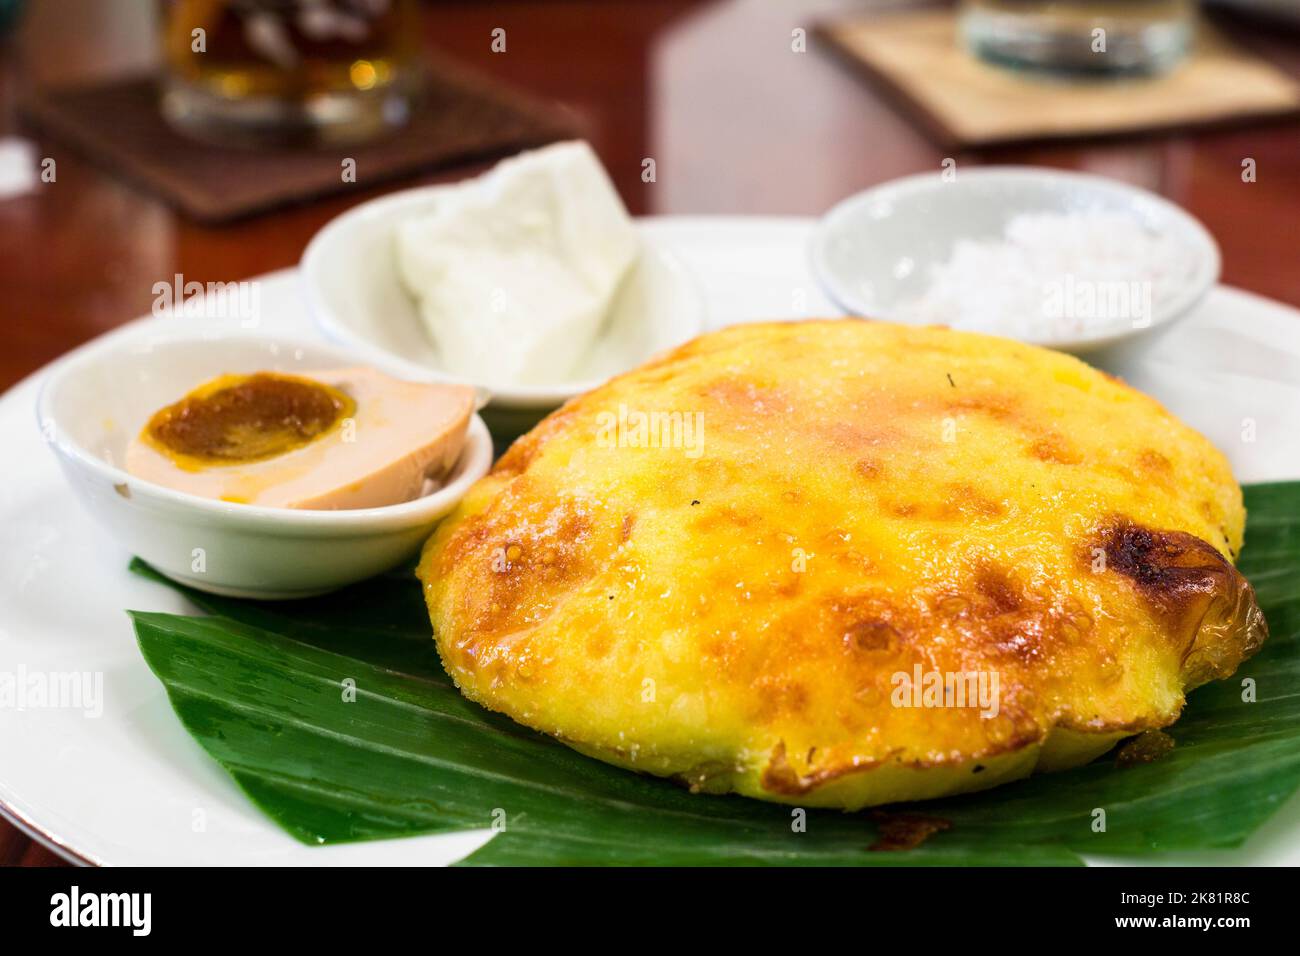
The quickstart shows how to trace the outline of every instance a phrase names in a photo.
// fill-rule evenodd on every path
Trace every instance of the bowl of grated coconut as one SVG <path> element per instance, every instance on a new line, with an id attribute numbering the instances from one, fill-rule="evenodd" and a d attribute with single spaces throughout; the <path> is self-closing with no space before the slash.
<path id="1" fill-rule="evenodd" d="M 921 325 L 937 325 L 995 334 L 1083 355 L 1165 327 L 1191 311 L 1217 281 L 1221 264 L 1217 244 L 1202 224 L 1179 207 L 1153 193 L 1099 176 L 1028 167 L 987 167 L 961 171 L 956 168 L 894 180 L 846 199 L 830 210 L 818 224 L 809 246 L 813 273 L 830 298 L 850 314 Z"/>

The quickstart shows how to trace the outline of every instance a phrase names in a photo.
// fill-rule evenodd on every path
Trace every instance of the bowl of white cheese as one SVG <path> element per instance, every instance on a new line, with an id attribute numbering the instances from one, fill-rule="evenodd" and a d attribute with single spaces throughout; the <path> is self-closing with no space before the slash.
<path id="1" fill-rule="evenodd" d="M 329 339 L 350 349 L 360 359 L 403 378 L 457 382 L 477 386 L 486 394 L 485 420 L 499 429 L 525 428 L 549 410 L 703 331 L 705 298 L 697 281 L 668 250 L 660 246 L 628 215 L 597 158 L 586 143 L 568 141 L 506 159 L 481 177 L 455 184 L 402 191 L 362 204 L 328 223 L 310 242 L 300 263 L 304 292 L 314 321 Z"/>
<path id="2" fill-rule="evenodd" d="M 1193 216 L 1153 193 L 1099 176 L 1029 167 L 983 167 L 926 173 L 888 182 L 842 201 L 824 216 L 811 238 L 811 268 L 830 298 L 851 314 L 915 324 L 935 324 L 998 335 L 1086 355 L 1168 326 L 1192 309 L 1218 280 L 1221 256 L 1211 235 Z"/>

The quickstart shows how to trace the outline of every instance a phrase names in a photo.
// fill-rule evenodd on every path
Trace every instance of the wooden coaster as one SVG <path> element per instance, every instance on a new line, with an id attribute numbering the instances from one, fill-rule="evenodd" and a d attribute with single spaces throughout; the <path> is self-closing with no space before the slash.
<path id="1" fill-rule="evenodd" d="M 914 110 L 931 134 L 948 146 L 978 146 L 1015 141 L 1092 136 L 1216 124 L 1300 113 L 1300 86 L 1270 64 L 1237 47 L 1206 23 L 1199 24 L 1194 49 L 1182 63 L 1162 77 L 1088 81 L 1045 77 L 986 64 L 963 48 L 958 39 L 956 14 L 949 10 L 925 10 L 832 22 L 818 27 L 819 36 Z"/>
<path id="2" fill-rule="evenodd" d="M 166 200 L 192 218 L 211 224 L 343 191 L 342 158 L 355 158 L 357 181 L 371 184 L 466 161 L 502 155 L 576 135 L 574 124 L 557 110 L 456 67 L 432 64 L 427 89 L 406 127 L 389 136 L 366 144 L 318 149 L 307 147 L 250 150 L 197 143 L 174 131 L 160 115 L 155 79 L 137 77 L 108 84 L 48 91 L 35 95 L 23 107 L 24 115 L 36 126 Z"/>

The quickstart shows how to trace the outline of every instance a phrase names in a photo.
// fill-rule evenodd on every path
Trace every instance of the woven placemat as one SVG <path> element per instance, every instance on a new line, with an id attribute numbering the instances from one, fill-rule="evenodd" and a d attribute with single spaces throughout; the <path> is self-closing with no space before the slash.
<path id="1" fill-rule="evenodd" d="M 931 134 L 946 146 L 979 146 L 1016 141 L 1093 136 L 1208 125 L 1300 114 L 1300 86 L 1270 64 L 1234 45 L 1209 25 L 1200 23 L 1193 52 L 1175 68 L 1161 77 L 1106 80 L 1071 80 L 1043 77 L 987 64 L 965 50 L 958 41 L 956 13 L 949 10 L 926 10 L 852 18 L 819 25 L 817 35 L 901 100 Z"/>
<path id="2" fill-rule="evenodd" d="M 44 91 L 31 97 L 22 107 L 25 117 L 37 127 L 157 195 L 196 220 L 211 223 L 226 221 L 349 189 L 342 176 L 342 157 L 355 159 L 357 181 L 372 184 L 471 160 L 501 155 L 577 135 L 574 122 L 558 110 L 450 64 L 430 64 L 428 85 L 407 126 L 390 136 L 364 144 L 318 149 L 307 147 L 251 150 L 197 143 L 175 132 L 160 115 L 156 82 L 153 77 L 136 77 L 100 85 Z"/>

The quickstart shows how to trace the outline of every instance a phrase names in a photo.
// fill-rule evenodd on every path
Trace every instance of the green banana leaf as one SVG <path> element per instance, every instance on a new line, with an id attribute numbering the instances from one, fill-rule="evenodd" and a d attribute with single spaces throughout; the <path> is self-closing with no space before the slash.
<path id="1" fill-rule="evenodd" d="M 328 596 L 291 603 L 258 603 L 213 597 L 171 584 L 137 560 L 132 569 L 182 591 L 210 616 L 131 612 L 141 650 L 187 730 L 269 817 L 304 843 L 322 844 L 474 829 L 498 831 L 462 864 L 1065 865 L 1081 863 L 1080 854 L 1141 854 L 1238 846 L 1300 786 L 1300 506 L 1300 482 L 1247 487 L 1248 533 L 1240 565 L 1256 589 L 1272 630 L 1266 646 L 1234 678 L 1197 690 L 1174 728 L 1175 750 L 1158 761 L 1119 768 L 1111 755 L 1072 771 L 1038 776 L 988 792 L 870 813 L 801 810 L 734 797 L 692 795 L 674 784 L 607 766 L 465 700 L 444 673 L 435 651 L 418 584 L 407 568 Z M 927 819 L 947 824 L 912 849 L 880 852 L 881 828 L 924 826 Z M 1255 701 L 1242 691 L 1247 677 L 1255 681 Z"/>

